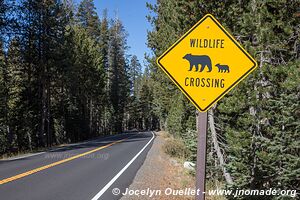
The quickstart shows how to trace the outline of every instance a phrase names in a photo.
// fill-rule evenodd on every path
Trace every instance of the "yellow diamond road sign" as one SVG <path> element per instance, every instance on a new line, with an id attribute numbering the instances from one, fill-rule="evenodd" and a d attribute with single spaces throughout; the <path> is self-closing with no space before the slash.
<path id="1" fill-rule="evenodd" d="M 257 63 L 225 29 L 212 15 L 207 14 L 197 23 L 162 55 L 157 59 L 157 63 L 172 80 L 201 112 L 205 112 L 214 104 L 257 67 Z"/>

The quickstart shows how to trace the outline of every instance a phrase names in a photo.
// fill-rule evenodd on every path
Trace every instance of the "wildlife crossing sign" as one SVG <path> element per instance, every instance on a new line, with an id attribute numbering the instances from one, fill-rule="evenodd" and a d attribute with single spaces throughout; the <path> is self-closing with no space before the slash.
<path id="1" fill-rule="evenodd" d="M 214 104 L 257 67 L 257 63 L 224 28 L 212 15 L 207 14 L 165 52 L 157 60 L 158 64 L 163 70 L 201 112 L 205 112 Z"/>

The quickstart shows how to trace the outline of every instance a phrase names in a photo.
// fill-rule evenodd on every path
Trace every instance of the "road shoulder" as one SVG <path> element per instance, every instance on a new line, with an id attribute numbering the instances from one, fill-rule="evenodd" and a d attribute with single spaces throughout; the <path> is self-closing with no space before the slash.
<path id="1" fill-rule="evenodd" d="M 161 195 L 157 195 L 150 197 L 150 195 L 137 196 L 135 195 L 126 195 L 121 198 L 121 200 L 127 200 L 152 199 L 150 200 L 156 199 L 161 200 L 165 199 L 180 200 L 194 199 L 194 197 L 182 196 L 168 196 L 164 195 L 164 191 L 168 188 L 177 190 L 194 187 L 194 182 L 193 178 L 178 160 L 176 160 L 165 154 L 162 148 L 165 142 L 162 132 L 156 133 L 156 138 L 148 154 L 146 159 L 136 175 L 134 179 L 132 184 L 130 185 L 129 190 L 138 191 L 147 190 L 148 188 L 151 190 L 162 191 Z"/>

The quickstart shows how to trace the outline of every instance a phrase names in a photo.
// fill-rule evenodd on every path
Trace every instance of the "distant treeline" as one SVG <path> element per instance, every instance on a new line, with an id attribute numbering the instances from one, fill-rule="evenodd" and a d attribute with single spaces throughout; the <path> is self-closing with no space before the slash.
<path id="1" fill-rule="evenodd" d="M 130 129 L 154 129 L 157 125 L 156 117 L 151 113 L 151 106 L 152 92 L 149 86 L 148 78 L 149 74 L 147 68 L 142 73 L 142 68 L 136 56 L 127 55 L 126 32 L 119 18 L 108 19 L 106 9 L 102 13 L 102 18 L 98 17 L 93 0 L 83 0 L 79 5 L 75 5 L 71 0 L 60 1 L 50 0 L 24 0 L 20 1 L 2 0 L 0 4 L 0 154 L 11 153 L 64 143 L 74 142 L 106 134 L 111 134 Z"/>
<path id="2" fill-rule="evenodd" d="M 215 130 L 214 134 L 209 134 L 208 147 L 208 155 L 207 180 L 213 183 L 219 180 L 226 182 L 222 170 L 226 168 L 233 181 L 233 187 L 241 189 L 268 189 L 272 188 L 296 190 L 300 190 L 300 108 L 299 104 L 300 90 L 300 0 L 247 0 L 231 1 L 193 0 L 158 0 L 156 5 L 147 4 L 152 13 L 148 18 L 154 29 L 148 34 L 148 44 L 155 56 L 149 60 L 151 72 L 150 78 L 153 85 L 153 103 L 155 107 L 154 114 L 159 117 L 160 126 L 178 138 L 182 139 L 190 151 L 190 160 L 195 161 L 196 157 L 196 129 L 195 108 L 180 91 L 156 65 L 155 60 L 207 13 L 214 15 L 225 27 L 250 53 L 258 62 L 258 68 L 219 102 L 208 114 L 214 118 L 214 123 L 209 123 L 210 131 Z M 292 199 L 288 197 L 275 196 L 242 196 L 231 199 Z M 224 165 L 220 164 L 220 153 L 223 157 Z M 226 179 L 229 187 L 230 179 Z"/>

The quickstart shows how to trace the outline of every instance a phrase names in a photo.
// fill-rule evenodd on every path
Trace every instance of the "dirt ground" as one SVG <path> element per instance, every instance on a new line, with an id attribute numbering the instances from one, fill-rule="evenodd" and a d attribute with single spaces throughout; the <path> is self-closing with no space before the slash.
<path id="1" fill-rule="evenodd" d="M 156 194 L 151 197 L 148 195 L 142 195 L 138 196 L 134 195 L 127 195 L 122 197 L 121 200 L 137 200 L 141 199 L 146 200 L 150 199 L 153 200 L 187 200 L 194 199 L 194 196 L 170 195 L 165 195 L 166 189 L 170 188 L 173 190 L 183 190 L 186 188 L 194 188 L 194 179 L 183 166 L 183 162 L 172 158 L 163 152 L 162 146 L 165 142 L 164 132 L 158 132 L 155 140 L 151 149 L 148 153 L 147 157 L 144 163 L 138 172 L 132 184 L 130 185 L 129 190 L 139 190 L 139 191 L 148 189 L 157 191 L 157 190 L 161 191 L 161 194 Z"/>

